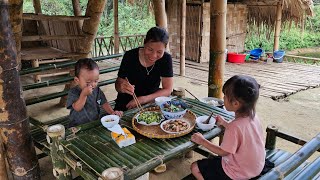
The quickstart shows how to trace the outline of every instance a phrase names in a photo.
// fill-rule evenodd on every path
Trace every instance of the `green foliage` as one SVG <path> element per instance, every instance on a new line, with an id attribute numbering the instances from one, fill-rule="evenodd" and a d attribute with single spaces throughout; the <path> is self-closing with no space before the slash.
<path id="1" fill-rule="evenodd" d="M 314 17 L 309 17 L 308 20 L 307 18 L 306 29 L 310 29 L 315 32 L 320 32 L 320 5 L 318 5 L 314 7 L 314 11 L 315 15 Z"/>
<path id="2" fill-rule="evenodd" d="M 119 19 L 119 34 L 122 35 L 144 34 L 146 34 L 147 30 L 154 26 L 155 24 L 154 16 L 150 14 L 149 13 L 147 8 L 149 7 L 145 6 L 140 6 L 123 4 L 119 4 L 118 21 Z M 100 29 L 99 27 L 98 35 L 108 36 L 112 36 L 113 34 L 114 23 L 113 18 L 113 13 L 114 15 L 113 9 L 108 16 L 107 18 L 103 18 L 104 23 L 100 24 Z"/>

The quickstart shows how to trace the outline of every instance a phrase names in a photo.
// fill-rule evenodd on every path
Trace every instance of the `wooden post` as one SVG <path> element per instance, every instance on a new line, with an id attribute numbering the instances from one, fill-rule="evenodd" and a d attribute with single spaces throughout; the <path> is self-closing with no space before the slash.
<path id="1" fill-rule="evenodd" d="M 99 25 L 101 16 L 104 10 L 106 2 L 106 0 L 89 0 L 87 6 L 85 16 L 91 18 L 89 19 L 84 20 L 83 24 L 82 31 L 85 36 L 85 38 L 81 40 L 80 46 L 79 53 L 86 53 L 85 57 L 91 57 L 91 53 L 92 45 L 96 36 L 96 34 L 98 30 Z"/>
<path id="2" fill-rule="evenodd" d="M 79 0 L 72 0 L 73 9 L 74 13 L 74 16 L 81 16 L 81 9 Z M 83 24 L 83 20 L 78 20 L 78 28 L 81 32 L 81 30 Z"/>
<path id="3" fill-rule="evenodd" d="M 223 80 L 225 65 L 225 59 L 226 37 L 226 22 L 227 0 L 220 1 L 222 0 L 211 0 L 210 3 L 210 12 L 211 10 L 210 17 L 210 53 L 209 68 L 208 91 L 208 97 L 216 97 L 222 99 L 222 92 Z"/>
<path id="4" fill-rule="evenodd" d="M 275 149 L 276 145 L 276 134 L 278 130 L 278 128 L 276 126 L 270 125 L 267 128 L 267 134 L 265 148 L 271 150 Z"/>
<path id="5" fill-rule="evenodd" d="M 279 0 L 277 4 L 276 17 L 277 15 L 275 25 L 274 44 L 274 46 L 273 50 L 275 51 L 279 49 L 279 43 L 281 27 L 282 12 L 283 4 L 283 0 Z"/>
<path id="6" fill-rule="evenodd" d="M 119 53 L 119 45 L 120 41 L 119 36 L 119 29 L 118 14 L 118 0 L 113 0 L 114 17 L 114 53 L 117 54 Z"/>
<path id="7" fill-rule="evenodd" d="M 22 8 L 22 1 L 13 1 L 18 4 L 10 4 L 6 0 L 1 2 L 0 9 L 0 112 L 0 130 L 8 162 L 9 166 L 9 169 L 13 175 L 13 179 L 40 179 L 40 172 L 39 165 L 30 132 L 29 125 L 29 120 L 27 116 L 26 108 L 22 93 L 18 69 L 18 64 L 17 60 L 18 58 L 14 36 L 12 27 L 17 27 L 21 21 L 22 15 L 17 9 Z M 13 12 L 17 12 L 17 14 L 10 14 L 15 17 L 9 20 L 9 9 Z M 20 32 L 16 29 L 15 29 L 18 35 Z"/>
<path id="8" fill-rule="evenodd" d="M 185 76 L 185 45 L 186 27 L 186 0 L 181 0 L 181 17 L 180 40 L 180 76 Z"/>
<path id="9" fill-rule="evenodd" d="M 33 5 L 35 13 L 36 14 L 42 14 L 42 12 L 40 0 L 33 0 Z"/>
<path id="10" fill-rule="evenodd" d="M 6 167 L 5 152 L 3 148 L 3 142 L 1 136 L 0 137 L 0 179 L 3 180 L 8 180 L 8 176 Z"/>
<path id="11" fill-rule="evenodd" d="M 50 155 L 52 160 L 53 168 L 53 173 L 56 178 L 60 180 L 72 179 L 70 168 L 66 163 L 63 158 L 64 157 L 60 154 L 63 154 L 63 150 L 61 145 L 60 144 L 60 140 L 65 138 L 65 127 L 60 124 L 56 124 L 58 125 L 49 126 L 47 130 L 47 140 L 50 145 Z"/>
<path id="12" fill-rule="evenodd" d="M 154 10 L 156 25 L 157 26 L 162 27 L 166 29 L 167 29 L 167 17 L 165 9 L 165 0 L 153 0 Z"/>

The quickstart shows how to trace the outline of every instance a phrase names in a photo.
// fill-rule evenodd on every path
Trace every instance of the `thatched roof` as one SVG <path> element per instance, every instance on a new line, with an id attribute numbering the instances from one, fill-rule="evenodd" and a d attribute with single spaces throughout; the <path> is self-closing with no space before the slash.
<path id="1" fill-rule="evenodd" d="M 278 0 L 243 0 L 243 2 L 247 4 L 248 8 L 248 16 L 249 24 L 255 24 L 259 26 L 263 23 L 265 25 L 269 26 L 273 26 L 276 20 L 276 12 Z M 311 0 L 282 0 L 283 2 L 282 18 L 282 22 L 288 22 L 293 21 L 297 23 L 302 22 L 302 18 L 303 19 L 307 16 L 313 16 L 313 1 Z"/>

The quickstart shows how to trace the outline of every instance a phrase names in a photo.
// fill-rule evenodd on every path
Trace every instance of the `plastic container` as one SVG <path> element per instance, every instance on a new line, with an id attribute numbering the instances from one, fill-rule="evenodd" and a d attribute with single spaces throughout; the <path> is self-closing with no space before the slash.
<path id="1" fill-rule="evenodd" d="M 246 54 L 229 53 L 228 53 L 227 60 L 228 58 L 228 62 L 235 63 L 244 63 L 245 61 Z"/>
<path id="2" fill-rule="evenodd" d="M 283 58 L 285 54 L 285 51 L 281 50 L 277 50 L 279 51 L 274 51 L 273 55 L 273 59 L 277 62 L 279 63 L 283 62 Z"/>
<path id="3" fill-rule="evenodd" d="M 250 58 L 254 60 L 258 60 L 263 52 L 264 51 L 260 48 L 257 48 L 250 51 Z"/>

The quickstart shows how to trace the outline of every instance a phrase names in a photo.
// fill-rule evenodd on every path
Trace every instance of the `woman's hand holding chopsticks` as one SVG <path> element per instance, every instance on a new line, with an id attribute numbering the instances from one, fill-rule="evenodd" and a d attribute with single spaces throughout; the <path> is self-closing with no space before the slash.
<path id="1" fill-rule="evenodd" d="M 138 107 L 140 109 L 138 110 L 143 110 L 143 109 L 140 103 L 141 101 L 143 102 L 145 101 L 142 101 L 143 97 L 144 96 L 138 98 L 134 92 L 134 88 L 133 90 L 133 93 L 131 95 L 133 96 L 133 100 L 132 100 L 125 106 L 129 109 L 134 108 L 134 107 Z M 125 78 L 127 82 L 130 86 L 132 86 L 129 81 L 127 77 Z"/>

